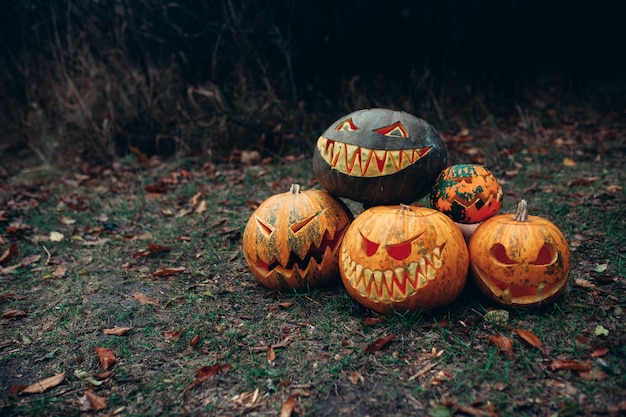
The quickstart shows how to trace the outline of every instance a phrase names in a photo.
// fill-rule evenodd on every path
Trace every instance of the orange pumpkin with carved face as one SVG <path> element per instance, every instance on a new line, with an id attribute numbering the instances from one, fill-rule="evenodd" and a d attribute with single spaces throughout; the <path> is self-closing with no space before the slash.
<path id="1" fill-rule="evenodd" d="M 322 190 L 300 191 L 300 187 L 295 183 L 289 192 L 272 196 L 259 205 L 246 224 L 243 235 L 243 252 L 250 270 L 260 283 L 269 288 L 293 289 L 300 290 L 327 284 L 338 278 L 338 248 L 345 231 L 352 219 L 352 215 L 344 203 Z"/>
<path id="2" fill-rule="evenodd" d="M 437 176 L 446 165 L 447 159 L 447 151 L 437 131 L 425 121 L 405 112 L 379 108 L 374 108 L 355 111 L 337 120 L 318 138 L 313 157 L 313 170 L 320 184 L 333 195 L 349 198 L 363 203 L 366 207 L 402 203 L 409 204 L 428 194 Z"/>
<path id="3" fill-rule="evenodd" d="M 366 210 L 358 216 L 348 228 L 341 245 L 339 264 L 343 283 L 350 295 L 364 306 L 380 313 L 387 314 L 393 311 L 405 312 L 420 309 L 429 310 L 449 304 L 459 296 L 465 284 L 468 268 L 468 251 L 462 234 L 448 217 L 433 209 L 415 206 L 397 205 L 393 206 L 376 206 Z"/>
<path id="4" fill-rule="evenodd" d="M 430 197 L 431 206 L 445 214 L 456 222 L 467 224 L 478 223 L 498 213 L 502 205 L 503 190 L 497 180 L 490 170 L 479 164 L 457 164 L 445 168 L 439 175 L 433 186 Z"/>
<path id="5" fill-rule="evenodd" d="M 500 305 L 519 307 L 533 307 L 549 303 L 558 297 L 566 288 L 571 268 L 568 242 L 558 227 L 548 220 L 537 216 L 528 216 L 526 201 L 521 200 L 516 214 L 503 214 L 492 217 L 481 224 L 474 232 L 469 242 L 470 264 L 473 278 L 480 290 L 488 297 Z"/>

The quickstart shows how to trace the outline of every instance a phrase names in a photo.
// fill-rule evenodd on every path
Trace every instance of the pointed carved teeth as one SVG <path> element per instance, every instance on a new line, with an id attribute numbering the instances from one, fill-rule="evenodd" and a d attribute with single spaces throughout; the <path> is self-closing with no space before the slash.
<path id="1" fill-rule="evenodd" d="M 328 139 L 324 137 L 319 137 L 317 144 L 318 150 L 323 159 L 333 168 L 344 174 L 360 177 L 375 177 L 393 174 L 410 166 L 429 153 L 432 147 L 419 148 L 396 150 L 380 150 L 370 149 Z"/>
<path id="2" fill-rule="evenodd" d="M 362 296 L 377 302 L 397 302 L 402 301 L 425 286 L 437 276 L 437 271 L 442 265 L 442 257 L 444 245 L 433 248 L 432 252 L 405 266 L 399 266 L 393 269 L 385 270 L 374 270 L 362 266 L 352 259 L 344 247 L 341 254 L 341 262 L 345 277 L 350 285 Z"/>

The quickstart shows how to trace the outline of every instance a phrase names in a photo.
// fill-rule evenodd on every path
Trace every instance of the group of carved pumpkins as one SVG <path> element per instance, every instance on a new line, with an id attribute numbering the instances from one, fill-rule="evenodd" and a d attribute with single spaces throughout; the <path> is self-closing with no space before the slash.
<path id="1" fill-rule="evenodd" d="M 437 131 L 425 121 L 405 112 L 375 108 L 355 111 L 334 122 L 318 139 L 313 158 L 313 171 L 323 190 L 303 190 L 295 183 L 288 192 L 272 196 L 259 205 L 248 221 L 243 234 L 243 251 L 250 270 L 260 283 L 270 288 L 306 289 L 333 282 L 339 276 L 351 297 L 366 307 L 384 314 L 442 307 L 454 301 L 462 292 L 470 270 L 477 287 L 497 304 L 520 307 L 532 307 L 553 301 L 566 287 L 570 269 L 570 254 L 567 240 L 557 226 L 545 219 L 527 214 L 526 202 L 521 200 L 516 214 L 497 214 L 502 206 L 502 188 L 490 171 L 481 165 L 469 164 L 447 166 L 447 151 Z M 355 218 L 339 196 L 363 203 L 364 211 Z M 411 204 L 429 194 L 432 208 Z M 472 232 L 461 233 L 469 226 Z"/>

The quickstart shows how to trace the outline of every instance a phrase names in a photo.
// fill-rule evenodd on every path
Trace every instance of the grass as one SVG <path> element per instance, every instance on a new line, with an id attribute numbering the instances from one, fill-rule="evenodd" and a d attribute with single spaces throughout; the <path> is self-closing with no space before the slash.
<path id="1" fill-rule="evenodd" d="M 455 304 L 437 311 L 394 314 L 372 325 L 367 320 L 379 317 L 352 301 L 340 285 L 298 293 L 268 290 L 257 284 L 248 271 L 241 252 L 241 234 L 255 204 L 297 182 L 308 188 L 315 187 L 308 156 L 292 163 L 246 167 L 219 165 L 215 179 L 202 174 L 202 161 L 179 160 L 148 167 L 127 158 L 114 170 L 79 178 L 73 171 L 48 179 L 13 179 L 0 195 L 6 221 L 0 221 L 1 253 L 15 241 L 20 254 L 5 265 L 0 278 L 0 311 L 23 310 L 26 316 L 0 322 L 0 413 L 10 415 L 80 415 L 83 394 L 91 385 L 75 375 L 76 370 L 96 374 L 104 372 L 93 348 L 109 348 L 117 358 L 111 374 L 93 391 L 108 401 L 104 412 L 116 415 L 276 415 L 290 395 L 297 399 L 297 415 L 453 415 L 536 416 L 602 415 L 625 405 L 626 340 L 624 336 L 625 202 L 623 190 L 610 187 L 624 183 L 624 136 L 603 144 L 610 149 L 597 154 L 582 140 L 568 147 L 549 147 L 535 137 L 540 122 L 528 123 L 529 113 L 522 112 L 532 134 L 520 141 L 514 122 L 499 128 L 492 123 L 475 144 L 506 190 L 503 212 L 511 212 L 520 198 L 528 199 L 530 213 L 545 217 L 560 226 L 571 244 L 573 265 L 569 290 L 554 304 L 535 310 L 511 309 L 508 322 L 496 325 L 483 319 L 485 313 L 496 308 L 469 283 Z M 40 394 L 11 394 L 12 386 L 29 385 L 60 372 L 67 372 L 63 383 Z M 590 374 L 550 368 L 556 358 L 592 364 Z M 199 369 L 217 364 L 233 366 L 187 390 Z M 544 342 L 545 354 L 517 337 L 516 329 L 531 331 Z M 498 334 L 513 340 L 513 356 L 505 356 L 488 338 Z M 132 257 L 151 243 L 167 246 L 171 251 L 144 257 Z M 396 337 L 380 351 L 365 353 L 368 345 L 393 333 Z M 153 277 L 154 270 L 183 266 L 185 270 L 170 277 Z M 133 328 L 124 336 L 105 335 L 102 331 L 116 326 Z M 463 149 L 449 143 L 452 162 L 466 159 Z M 145 186 L 166 183 L 165 193 L 150 194 Z M 40 259 L 9 271 L 8 267 L 37 254 Z M 206 211 L 196 212 L 191 200 L 206 200 Z M 60 243 L 48 240 L 51 231 L 66 236 Z M 29 226 L 21 235 L 10 231 L 19 223 Z M 268 360 L 267 346 L 277 344 L 274 360 Z M 593 268 L 605 264 L 606 270 L 593 279 Z M 598 359 L 592 355 L 605 347 L 609 350 Z M 576 166 L 562 162 L 573 155 Z M 347 202 L 357 215 L 360 205 Z M 182 166 L 192 177 L 180 176 Z M 597 334 L 600 325 L 609 334 Z M 506 148 L 508 157 L 498 157 Z M 54 275 L 63 266 L 67 272 Z"/>

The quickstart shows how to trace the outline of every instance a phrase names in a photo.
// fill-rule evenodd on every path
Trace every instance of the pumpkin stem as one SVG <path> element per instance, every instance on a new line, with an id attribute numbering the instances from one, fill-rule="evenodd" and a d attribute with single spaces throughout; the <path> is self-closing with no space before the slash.
<path id="1" fill-rule="evenodd" d="M 410 206 L 402 203 L 399 206 L 399 210 L 410 211 L 411 211 L 411 210 Z"/>
<path id="2" fill-rule="evenodd" d="M 527 204 L 526 200 L 523 199 L 518 203 L 517 210 L 515 217 L 515 221 L 522 222 L 527 222 L 528 220 L 528 213 Z"/>
<path id="3" fill-rule="evenodd" d="M 294 195 L 296 195 L 300 193 L 300 186 L 301 185 L 293 183 L 290 188 L 290 192 Z"/>

